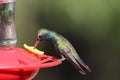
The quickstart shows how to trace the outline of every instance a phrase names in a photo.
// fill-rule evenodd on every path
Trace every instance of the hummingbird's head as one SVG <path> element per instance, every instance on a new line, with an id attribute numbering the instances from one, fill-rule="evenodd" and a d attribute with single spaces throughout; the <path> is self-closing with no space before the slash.
<path id="1" fill-rule="evenodd" d="M 52 34 L 53 32 L 47 29 L 40 29 L 38 32 L 38 39 L 41 40 L 49 40 L 53 38 Z"/>

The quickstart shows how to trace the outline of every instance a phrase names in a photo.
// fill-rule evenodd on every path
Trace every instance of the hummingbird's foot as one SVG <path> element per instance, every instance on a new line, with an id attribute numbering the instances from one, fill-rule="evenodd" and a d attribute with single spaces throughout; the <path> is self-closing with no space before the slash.
<path id="1" fill-rule="evenodd" d="M 67 59 L 63 56 L 62 55 L 61 59 L 58 59 L 62 61 L 66 60 Z"/>

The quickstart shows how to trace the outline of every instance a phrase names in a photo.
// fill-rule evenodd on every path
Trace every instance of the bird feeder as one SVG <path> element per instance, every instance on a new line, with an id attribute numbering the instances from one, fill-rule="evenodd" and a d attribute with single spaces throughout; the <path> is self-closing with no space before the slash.
<path id="1" fill-rule="evenodd" d="M 47 55 L 43 54 L 41 55 L 37 54 L 36 55 L 34 51 L 27 50 L 22 48 L 15 47 L 15 46 L 17 42 L 15 26 L 15 6 L 16 0 L 0 0 L 0 80 L 29 80 L 33 79 L 40 69 L 45 68 L 52 67 L 60 64 L 61 62 L 61 61 L 52 56 Z"/>

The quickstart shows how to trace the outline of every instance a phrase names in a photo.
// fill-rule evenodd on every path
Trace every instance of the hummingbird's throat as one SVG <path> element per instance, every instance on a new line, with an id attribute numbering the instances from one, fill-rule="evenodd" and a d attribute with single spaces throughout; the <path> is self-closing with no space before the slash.
<path id="1" fill-rule="evenodd" d="M 34 48 L 36 48 L 40 41 L 40 39 L 37 39 L 34 45 Z"/>

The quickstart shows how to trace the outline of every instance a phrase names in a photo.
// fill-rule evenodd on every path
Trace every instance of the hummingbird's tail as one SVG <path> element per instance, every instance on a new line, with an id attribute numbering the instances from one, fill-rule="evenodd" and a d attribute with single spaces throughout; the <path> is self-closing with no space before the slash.
<path id="1" fill-rule="evenodd" d="M 83 75 L 89 72 L 91 72 L 91 70 L 85 63 L 81 58 L 80 61 L 75 60 L 77 61 L 79 65 L 78 64 L 79 72 L 83 74 Z M 82 67 L 82 71 L 81 69 Z M 80 67 L 80 68 L 79 69 L 79 67 Z"/>
<path id="2" fill-rule="evenodd" d="M 82 59 L 79 60 L 79 61 L 74 58 L 75 57 L 70 57 L 70 59 L 68 59 L 72 64 L 80 73 L 84 75 L 89 72 L 91 72 L 91 69 L 84 63 Z M 69 58 L 69 57 L 68 56 L 68 58 Z"/>

